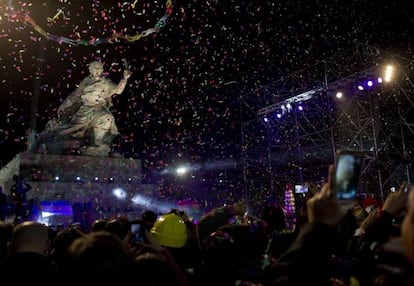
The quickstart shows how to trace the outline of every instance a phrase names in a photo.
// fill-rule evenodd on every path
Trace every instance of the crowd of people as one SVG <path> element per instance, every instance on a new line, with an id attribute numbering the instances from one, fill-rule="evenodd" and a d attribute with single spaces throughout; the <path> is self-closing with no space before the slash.
<path id="1" fill-rule="evenodd" d="M 140 285 L 345 285 L 414 285 L 414 187 L 403 181 L 399 190 L 390 193 L 380 206 L 344 208 L 331 187 L 332 167 L 330 171 L 329 179 L 320 189 L 309 196 L 298 212 L 294 228 L 288 228 L 283 205 L 268 205 L 262 214 L 254 215 L 248 213 L 246 200 L 214 209 L 205 214 L 197 221 L 192 220 L 186 213 L 177 209 L 161 214 L 147 209 L 139 220 L 131 221 L 125 216 L 95 220 L 87 230 L 74 225 L 55 230 L 39 222 L 27 221 L 10 223 L 0 222 L 0 266 L 6 275 L 11 275 L 16 283 L 35 282 L 49 284 L 95 283 L 99 285 L 134 282 Z"/>

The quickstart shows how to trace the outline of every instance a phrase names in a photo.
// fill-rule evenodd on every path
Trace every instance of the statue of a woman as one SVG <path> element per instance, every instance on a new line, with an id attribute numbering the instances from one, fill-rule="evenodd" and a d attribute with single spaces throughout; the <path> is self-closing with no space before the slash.
<path id="1" fill-rule="evenodd" d="M 108 156 L 111 150 L 110 145 L 115 136 L 119 133 L 113 116 L 109 109 L 112 105 L 112 97 L 123 92 L 125 88 L 127 81 L 131 74 L 130 70 L 125 70 L 123 74 L 123 79 L 117 84 L 103 76 L 103 66 L 101 62 L 95 61 L 89 64 L 89 69 L 90 75 L 83 79 L 78 88 L 67 97 L 58 109 L 58 117 L 52 119 L 48 122 L 44 131 L 39 137 L 38 144 L 38 150 L 42 152 L 57 154 L 64 154 L 76 150 L 80 150 L 80 155 L 97 156 Z"/>

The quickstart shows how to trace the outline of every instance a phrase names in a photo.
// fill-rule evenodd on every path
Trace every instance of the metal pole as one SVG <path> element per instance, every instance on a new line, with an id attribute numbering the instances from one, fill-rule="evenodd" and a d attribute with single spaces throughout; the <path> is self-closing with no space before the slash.
<path id="1" fill-rule="evenodd" d="M 370 113 L 371 119 L 370 117 L 371 123 L 373 136 L 374 152 L 374 158 L 375 162 L 378 162 L 379 160 L 378 146 L 377 137 L 375 126 L 375 122 L 373 111 L 374 109 L 372 105 L 373 105 L 372 98 L 372 92 L 369 92 L 370 109 Z M 378 181 L 381 199 L 384 200 L 384 194 L 382 178 L 381 170 L 379 168 L 377 171 L 378 177 Z"/>
<path id="2" fill-rule="evenodd" d="M 273 173 L 272 164 L 272 158 L 271 153 L 272 155 L 271 148 L 271 142 L 270 133 L 269 129 L 267 129 L 267 133 L 268 151 L 268 171 L 270 183 L 270 189 L 269 191 L 272 196 L 274 193 Z"/>
<path id="3" fill-rule="evenodd" d="M 298 122 L 297 113 L 294 109 L 293 111 L 294 112 L 295 126 L 296 130 L 295 130 L 297 150 L 298 162 L 298 178 L 301 185 L 303 184 L 303 176 L 302 157 L 301 146 L 300 142 L 299 129 Z"/>
<path id="4" fill-rule="evenodd" d="M 403 149 L 403 154 L 405 169 L 407 180 L 408 183 L 411 184 L 410 171 L 409 166 L 407 163 L 408 159 L 405 140 L 404 132 L 402 122 L 402 118 L 401 113 L 399 108 L 399 121 L 401 136 L 402 145 Z"/>

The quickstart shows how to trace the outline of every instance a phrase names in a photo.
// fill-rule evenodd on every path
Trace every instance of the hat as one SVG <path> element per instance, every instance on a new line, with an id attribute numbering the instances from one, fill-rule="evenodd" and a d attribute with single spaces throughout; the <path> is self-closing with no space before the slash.
<path id="1" fill-rule="evenodd" d="M 175 248 L 179 248 L 183 247 L 186 243 L 187 239 L 187 228 L 183 219 L 179 216 L 173 213 L 169 213 L 161 216 L 158 218 L 151 230 L 151 233 L 156 241 L 160 244 L 167 247 Z"/>

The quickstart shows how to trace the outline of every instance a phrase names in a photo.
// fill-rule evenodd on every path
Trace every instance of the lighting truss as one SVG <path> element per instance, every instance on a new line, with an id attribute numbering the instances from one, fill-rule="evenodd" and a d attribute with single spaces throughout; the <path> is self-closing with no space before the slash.
<path id="1" fill-rule="evenodd" d="M 280 102 L 278 102 L 262 108 L 258 110 L 257 115 L 264 115 L 268 114 L 273 111 L 278 110 L 282 108 L 282 106 L 285 106 L 289 104 L 299 103 L 302 102 L 312 99 L 313 95 L 318 92 L 322 91 L 322 88 L 318 88 L 310 91 L 307 91 L 298 95 L 293 96 L 286 99 Z"/>
<path id="2" fill-rule="evenodd" d="M 413 155 L 410 151 L 414 144 L 414 122 L 413 118 L 414 104 L 411 99 L 414 92 L 414 87 L 409 72 L 410 61 L 373 47 L 357 44 L 354 49 L 344 51 L 307 68 L 265 85 L 256 87 L 251 91 L 240 96 L 242 120 L 242 144 L 245 194 L 255 201 L 277 196 L 283 197 L 285 182 L 300 183 L 310 181 L 322 182 L 326 179 L 328 166 L 333 163 L 335 151 L 342 148 L 364 150 L 367 156 L 363 173 L 363 193 L 371 193 L 383 198 L 389 189 L 404 180 L 411 180 L 412 172 Z M 379 86 L 359 92 L 356 87 L 360 80 L 380 74 L 380 70 L 384 63 L 391 58 L 398 64 L 401 72 L 396 82 L 392 84 Z M 303 112 L 293 112 L 285 114 L 282 118 L 275 117 L 275 113 L 288 103 L 304 105 Z M 340 101 L 334 97 L 334 91 L 344 87 L 350 92 Z M 264 121 L 265 116 L 269 121 Z"/>

